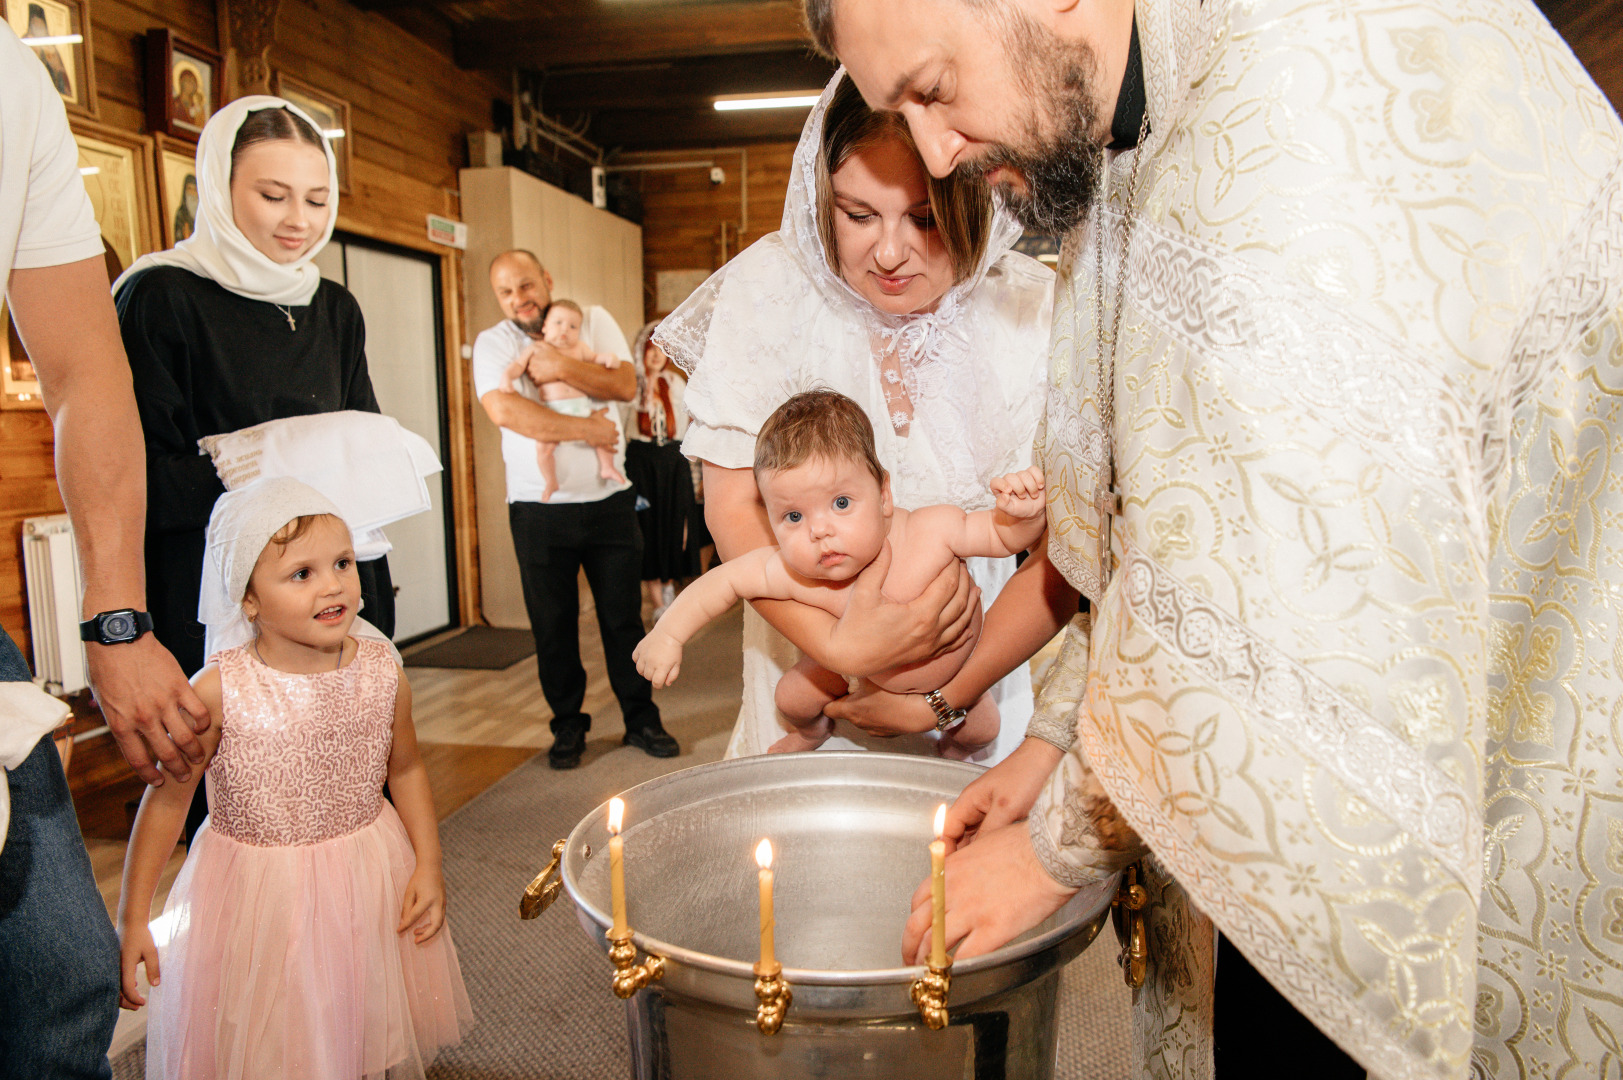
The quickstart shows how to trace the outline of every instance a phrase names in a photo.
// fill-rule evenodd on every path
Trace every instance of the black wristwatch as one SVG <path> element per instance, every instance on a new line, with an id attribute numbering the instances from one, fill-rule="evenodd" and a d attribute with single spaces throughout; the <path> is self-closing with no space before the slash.
<path id="1" fill-rule="evenodd" d="M 152 616 L 147 612 L 130 609 L 119 609 L 100 613 L 90 619 L 80 623 L 80 636 L 83 641 L 108 645 L 132 642 L 153 629 Z"/>

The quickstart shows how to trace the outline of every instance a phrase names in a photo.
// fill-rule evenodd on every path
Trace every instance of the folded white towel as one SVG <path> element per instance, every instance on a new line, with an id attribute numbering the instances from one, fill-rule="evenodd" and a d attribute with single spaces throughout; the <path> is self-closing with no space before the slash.
<path id="1" fill-rule="evenodd" d="M 65 721 L 71 712 L 66 703 L 46 693 L 30 682 L 0 682 L 0 766 L 8 771 L 21 765 L 45 735 Z M 0 775 L 0 849 L 3 849 L 9 826 L 9 785 Z"/>
<path id="2" fill-rule="evenodd" d="M 431 509 L 429 492 L 422 478 L 443 469 L 431 446 L 423 438 L 401 427 L 392 417 L 352 410 L 279 419 L 226 434 L 205 437 L 197 442 L 201 451 L 210 455 L 226 490 L 236 490 L 261 477 L 290 477 L 304 481 L 338 506 L 355 536 L 358 559 L 378 558 L 391 548 L 380 531 L 383 526 Z"/>

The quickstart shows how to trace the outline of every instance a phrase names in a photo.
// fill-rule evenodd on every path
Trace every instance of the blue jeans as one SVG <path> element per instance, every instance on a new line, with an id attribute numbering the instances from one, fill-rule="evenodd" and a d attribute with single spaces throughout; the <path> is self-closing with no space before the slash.
<path id="1" fill-rule="evenodd" d="M 51 739 L 45 736 L 18 768 L 6 773 L 10 799 L 10 828 L 0 855 L 0 1080 L 48 1080 L 112 1076 L 107 1056 L 118 1014 L 119 950 L 117 938 L 96 885 L 59 758 Z M 26 681 L 29 672 L 13 641 L 0 629 L 0 681 Z"/>

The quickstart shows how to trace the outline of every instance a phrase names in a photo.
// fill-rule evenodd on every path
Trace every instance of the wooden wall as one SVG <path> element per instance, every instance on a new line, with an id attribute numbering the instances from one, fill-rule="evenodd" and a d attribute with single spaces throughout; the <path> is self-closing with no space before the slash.
<path id="1" fill-rule="evenodd" d="M 794 143 L 770 143 L 747 146 L 748 190 L 748 223 L 743 235 L 739 236 L 742 173 L 740 148 L 678 151 L 629 155 L 622 163 L 650 163 L 712 160 L 727 173 L 723 185 L 711 185 L 707 167 L 665 171 L 648 171 L 640 173 L 644 203 L 644 307 L 649 319 L 665 313 L 656 310 L 655 279 L 660 270 L 716 269 L 722 265 L 722 233 L 726 228 L 728 258 L 761 237 L 780 228 Z"/>
<path id="2" fill-rule="evenodd" d="M 441 257 L 452 440 L 446 462 L 455 501 L 468 507 L 466 523 L 459 515 L 456 541 L 466 620 L 477 617 L 478 583 L 472 520 L 472 445 L 467 408 L 471 390 L 462 356 L 464 292 L 459 254 L 427 241 L 425 215 L 431 212 L 461 217 L 456 193 L 457 171 L 466 161 L 466 133 L 490 127 L 491 100 L 508 96 L 506 81 L 486 73 L 460 71 L 451 60 L 449 40 L 425 41 L 380 15 L 363 12 L 344 0 L 281 0 L 270 66 L 351 103 L 352 193 L 340 198 L 339 229 L 437 253 Z M 133 133 L 145 130 L 143 33 L 150 28 L 167 26 L 182 38 L 213 49 L 219 44 L 215 0 L 89 0 L 99 121 Z M 20 520 L 62 510 L 54 479 L 51 427 L 43 412 L 0 412 L 0 622 L 29 653 L 21 559 Z"/>
<path id="3" fill-rule="evenodd" d="M 1540 6 L 1558 32 L 1562 34 L 1616 109 L 1623 109 L 1623 4 L 1613 0 L 1540 0 Z"/>

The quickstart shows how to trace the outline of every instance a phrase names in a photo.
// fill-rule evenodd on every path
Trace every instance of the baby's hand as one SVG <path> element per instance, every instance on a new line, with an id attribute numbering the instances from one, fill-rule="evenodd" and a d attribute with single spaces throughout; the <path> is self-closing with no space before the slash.
<path id="1" fill-rule="evenodd" d="M 146 998 L 140 994 L 137 967 L 145 963 L 149 983 L 153 986 L 160 985 L 159 956 L 157 947 L 147 924 L 142 923 L 138 926 L 121 929 L 121 964 L 120 1007 L 127 1010 L 134 1010 L 146 1005 Z"/>
<path id="2" fill-rule="evenodd" d="M 397 933 L 403 933 L 409 929 L 414 929 L 414 939 L 417 944 L 423 944 L 437 934 L 444 925 L 445 915 L 445 895 L 443 878 L 438 866 L 427 866 L 420 863 L 409 880 L 404 892 L 402 910 Z"/>
<path id="3" fill-rule="evenodd" d="M 994 479 L 991 483 L 991 489 L 996 496 L 996 507 L 1013 519 L 1026 520 L 1044 514 L 1046 507 L 1045 484 L 1042 470 L 1034 466 L 1029 468 Z"/>
<path id="4" fill-rule="evenodd" d="M 662 688 L 673 683 L 679 673 L 684 646 L 669 633 L 663 631 L 656 625 L 633 651 L 633 659 L 640 674 L 649 680 L 654 688 Z"/>

